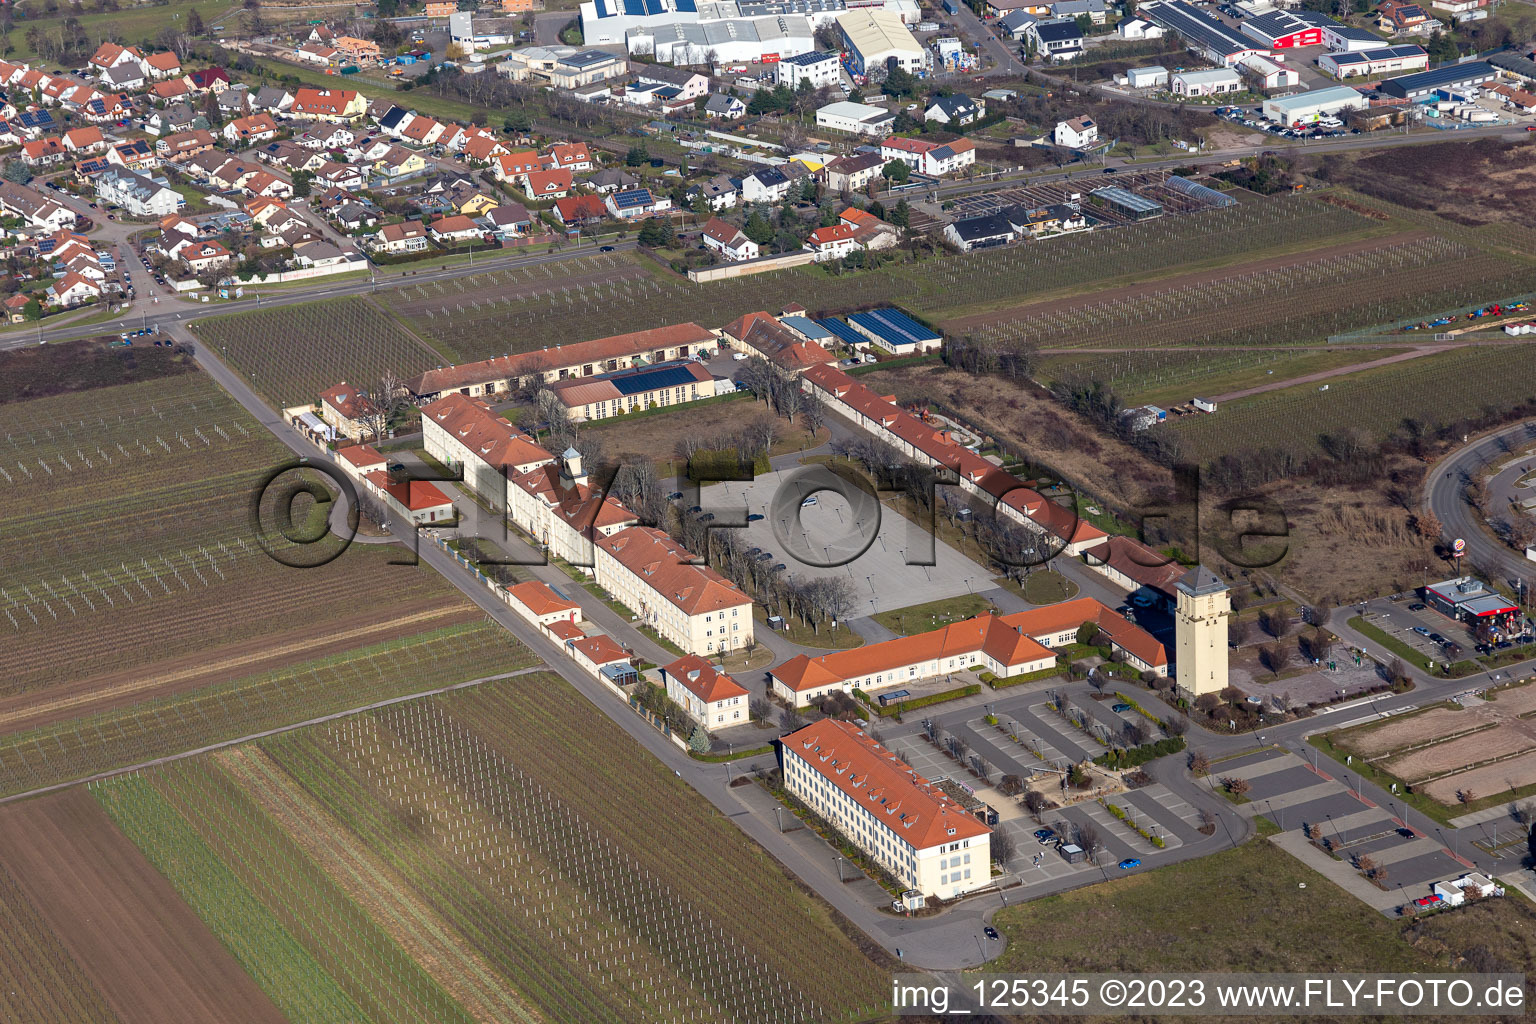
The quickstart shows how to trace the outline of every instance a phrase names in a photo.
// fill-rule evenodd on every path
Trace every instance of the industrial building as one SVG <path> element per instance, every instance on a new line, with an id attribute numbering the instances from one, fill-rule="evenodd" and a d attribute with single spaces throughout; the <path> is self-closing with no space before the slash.
<path id="1" fill-rule="evenodd" d="M 919 323 L 901 311 L 893 308 L 883 308 L 849 315 L 848 324 L 869 342 L 890 353 L 903 356 L 920 354 L 936 350 L 942 346 L 942 336 Z"/>
<path id="2" fill-rule="evenodd" d="M 1529 83 L 1536 83 L 1536 62 L 1515 52 L 1506 51 L 1491 55 L 1488 59 L 1488 63 L 1501 70 L 1509 73 Z"/>
<path id="3" fill-rule="evenodd" d="M 1251 81 L 1258 90 L 1266 92 L 1274 90 L 1293 87 L 1299 84 L 1299 74 L 1292 68 L 1263 56 L 1253 55 L 1243 59 L 1238 66 L 1239 73 Z"/>
<path id="4" fill-rule="evenodd" d="M 1381 82 L 1378 88 L 1385 95 L 1401 99 L 1420 100 L 1432 97 L 1440 90 L 1457 90 L 1478 86 L 1498 78 L 1499 70 L 1486 61 L 1473 61 L 1465 63 L 1446 66 Z"/>
<path id="5" fill-rule="evenodd" d="M 1175 73 L 1170 78 L 1171 91 L 1176 95 L 1199 97 L 1239 92 L 1242 88 L 1242 81 L 1237 72 L 1228 67 L 1216 69 Z"/>
<path id="6" fill-rule="evenodd" d="M 1427 67 L 1428 59 L 1426 51 L 1418 45 L 1406 44 L 1375 49 L 1325 54 L 1318 58 L 1318 66 L 1325 72 L 1338 79 L 1417 71 Z"/>
<path id="7" fill-rule="evenodd" d="M 1368 105 L 1365 97 L 1355 89 L 1343 86 L 1334 86 L 1283 97 L 1265 100 L 1262 106 L 1263 115 L 1268 119 L 1280 124 L 1291 125 L 1298 122 L 1307 123 L 1348 110 L 1363 109 Z"/>
<path id="8" fill-rule="evenodd" d="M 1325 29 L 1340 27 L 1338 22 L 1324 14 L 1303 9 L 1291 10 L 1277 10 L 1247 19 L 1240 26 L 1241 33 L 1268 49 L 1283 49 L 1323 44 Z"/>
<path id="9" fill-rule="evenodd" d="M 677 65 L 702 65 L 712 60 L 719 63 L 751 62 L 809 53 L 814 49 L 814 31 L 809 20 L 799 15 L 772 15 L 762 17 L 693 22 L 674 22 L 631 30 L 626 37 L 626 47 L 631 54 L 651 54 L 657 61 Z"/>
<path id="10" fill-rule="evenodd" d="M 899 14 L 885 10 L 861 9 L 838 16 L 836 21 L 847 51 L 849 65 L 856 74 L 867 75 L 871 68 L 883 68 L 893 58 L 897 66 L 908 72 L 918 71 L 926 65 L 926 52 L 903 23 Z"/>
<path id="11" fill-rule="evenodd" d="M 1167 85 L 1169 80 L 1169 72 L 1167 68 L 1160 66 L 1128 69 L 1126 73 L 1127 83 L 1131 88 L 1153 88 Z"/>
<path id="12" fill-rule="evenodd" d="M 673 26 L 689 24 L 707 25 L 713 23 L 783 17 L 798 17 L 806 19 L 813 29 L 829 23 L 846 10 L 846 0 L 586 0 L 580 8 L 584 44 L 588 46 L 626 45 L 631 33 L 639 33 L 641 39 L 658 30 L 670 31 Z"/>
<path id="13" fill-rule="evenodd" d="M 1324 28 L 1323 43 L 1331 51 L 1344 52 L 1380 49 L 1385 43 L 1384 39 L 1365 29 L 1342 25 L 1335 25 Z"/>
<path id="14" fill-rule="evenodd" d="M 1136 221 L 1151 219 L 1163 215 L 1164 209 L 1162 205 L 1146 197 L 1138 195 L 1118 186 L 1109 186 L 1093 190 L 1090 201 L 1099 200 L 1106 207 L 1120 216 Z"/>
<path id="15" fill-rule="evenodd" d="M 838 101 L 826 105 L 816 110 L 816 123 L 818 127 L 855 134 L 883 137 L 891 131 L 895 118 L 894 112 L 882 107 L 850 101 Z"/>
<path id="16" fill-rule="evenodd" d="M 1267 53 L 1266 49 L 1254 40 L 1230 28 L 1219 20 L 1181 0 L 1152 0 L 1138 7 L 1138 15 L 1149 19 L 1166 29 L 1179 35 L 1189 49 L 1214 64 L 1230 67 L 1246 56 Z"/>

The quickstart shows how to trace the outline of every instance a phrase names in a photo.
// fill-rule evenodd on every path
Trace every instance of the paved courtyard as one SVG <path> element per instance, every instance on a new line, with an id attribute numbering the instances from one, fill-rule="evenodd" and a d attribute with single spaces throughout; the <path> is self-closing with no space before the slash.
<path id="1" fill-rule="evenodd" d="M 752 482 L 726 482 L 705 489 L 702 503 L 723 522 L 730 510 L 764 517 L 748 522 L 744 531 L 748 546 L 762 548 L 794 578 L 845 575 L 856 584 L 859 600 L 855 617 L 993 589 L 993 574 L 863 492 L 847 497 L 828 489 L 815 492 L 816 503 L 801 507 L 802 491 L 808 495 L 815 478 L 800 475 L 800 467 L 764 474 Z"/>

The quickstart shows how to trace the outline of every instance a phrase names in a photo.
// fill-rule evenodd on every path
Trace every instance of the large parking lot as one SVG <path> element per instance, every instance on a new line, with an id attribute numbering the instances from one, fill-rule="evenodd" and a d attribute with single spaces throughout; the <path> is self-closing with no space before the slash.
<path id="1" fill-rule="evenodd" d="M 1399 601 L 1380 599 L 1368 603 L 1364 615 L 1365 619 L 1406 645 L 1427 660 L 1442 663 L 1470 659 L 1479 656 L 1478 641 L 1466 624 L 1442 614 L 1410 595 Z M 1510 649 L 1512 645 L 1506 641 L 1499 651 Z M 1447 646 L 1446 641 L 1456 646 Z"/>
<path id="2" fill-rule="evenodd" d="M 1093 796 L 1101 791 L 1091 787 L 1086 798 L 1043 813 L 1043 825 L 1033 820 L 1014 798 L 1004 797 L 995 787 L 1005 774 L 1041 780 L 1058 803 L 1063 793 L 1057 772 L 1069 765 L 1098 755 L 1105 749 L 1046 705 L 1047 694 L 1039 690 L 935 718 L 942 737 L 953 736 L 965 744 L 967 761 L 978 756 L 987 777 L 982 779 L 925 738 L 920 723 L 910 721 L 906 727 L 882 727 L 887 744 L 931 781 L 950 779 L 969 789 L 1000 813 L 999 827 L 1010 833 L 1017 851 L 1010 867 L 1026 888 L 1081 876 L 1084 881 L 1123 871 L 1145 870 L 1167 861 L 1184 846 L 1204 841 L 1199 810 L 1159 782 L 1132 791 L 1104 793 L 1102 804 Z M 1104 846 L 1097 863 L 1069 863 L 1053 844 L 1040 843 L 1034 833 L 1043 826 L 1064 833 L 1085 825 L 1094 827 Z M 1127 722 L 1146 723 L 1135 711 L 1114 712 L 1115 700 L 1095 701 L 1082 693 L 1067 698 L 1101 735 L 1118 734 Z M 1117 806 L 1128 818 L 1165 842 L 1160 850 L 1104 805 Z M 998 716 L 998 727 L 986 723 L 987 707 Z M 1141 861 L 1137 867 L 1118 868 L 1126 860 Z"/>
<path id="3" fill-rule="evenodd" d="M 1243 813 L 1265 815 L 1286 833 L 1276 844 L 1308 861 L 1320 859 L 1325 874 L 1342 884 L 1357 897 L 1389 915 L 1409 900 L 1426 895 L 1432 883 L 1462 877 L 1470 868 L 1446 843 L 1459 841 L 1442 833 L 1427 835 L 1403 826 L 1395 808 L 1377 806 L 1361 799 L 1350 787 L 1350 777 L 1332 778 L 1326 773 L 1340 769 L 1326 760 L 1315 769 L 1292 753 L 1268 750 L 1221 763 L 1212 775 L 1243 777 L 1250 785 Z M 1387 871 L 1385 890 L 1365 880 L 1352 866 L 1359 857 L 1368 857 Z M 1337 861 L 1307 842 L 1305 828 L 1330 844 Z"/>

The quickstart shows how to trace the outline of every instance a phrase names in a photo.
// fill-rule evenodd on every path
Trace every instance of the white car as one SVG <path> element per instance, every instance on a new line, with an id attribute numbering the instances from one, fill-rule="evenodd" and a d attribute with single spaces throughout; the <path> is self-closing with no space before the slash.
<path id="1" fill-rule="evenodd" d="M 739 352 L 732 355 L 732 359 L 735 361 L 742 361 L 748 358 L 747 354 Z"/>

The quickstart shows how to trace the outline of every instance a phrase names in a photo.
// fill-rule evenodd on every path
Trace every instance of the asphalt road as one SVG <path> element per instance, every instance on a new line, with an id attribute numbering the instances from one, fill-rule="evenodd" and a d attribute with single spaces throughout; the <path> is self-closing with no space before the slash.
<path id="1" fill-rule="evenodd" d="M 1424 503 L 1442 523 L 1444 537 L 1465 539 L 1467 546 L 1466 563 L 1485 565 L 1508 580 L 1529 580 L 1536 571 L 1536 565 L 1490 535 L 1481 514 L 1463 498 L 1467 485 L 1489 465 L 1503 461 L 1536 441 L 1536 421 L 1526 421 L 1491 433 L 1455 451 L 1430 470 Z"/>

